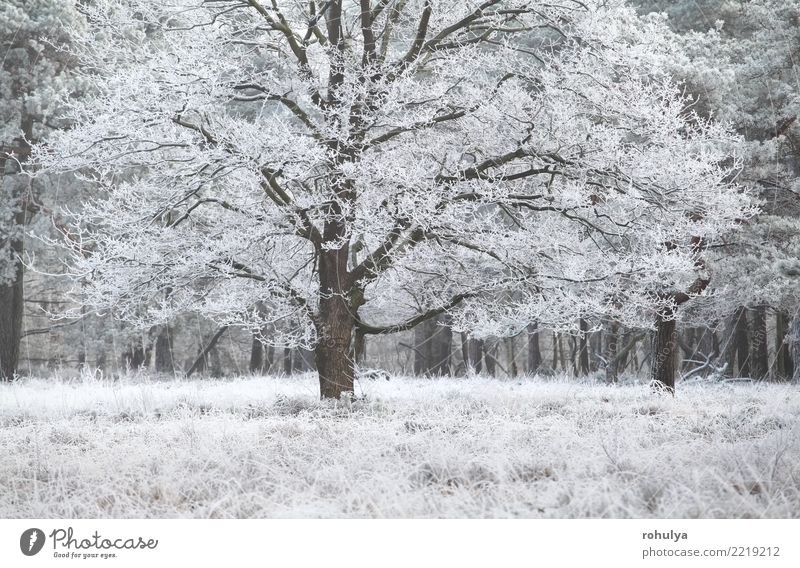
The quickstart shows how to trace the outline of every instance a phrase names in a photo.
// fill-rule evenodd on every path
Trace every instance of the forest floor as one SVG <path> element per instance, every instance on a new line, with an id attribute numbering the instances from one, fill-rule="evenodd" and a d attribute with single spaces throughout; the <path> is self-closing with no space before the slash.
<path id="1" fill-rule="evenodd" d="M 0 518 L 277 517 L 664 517 L 694 518 L 743 517 L 800 517 L 800 389 L 786 385 L 717 383 L 680 384 L 675 398 L 655 395 L 642 385 L 610 386 L 566 380 L 421 379 L 397 378 L 364 382 L 356 391 L 365 398 L 352 403 L 319 402 L 313 375 L 291 378 L 247 378 L 228 380 L 156 381 L 137 376 L 114 382 L 87 378 L 78 381 L 29 379 L 0 387 Z"/>

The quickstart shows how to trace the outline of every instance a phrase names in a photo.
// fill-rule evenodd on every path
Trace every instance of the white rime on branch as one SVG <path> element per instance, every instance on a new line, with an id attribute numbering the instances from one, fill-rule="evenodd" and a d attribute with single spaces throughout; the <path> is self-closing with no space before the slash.
<path id="1" fill-rule="evenodd" d="M 609 315 L 632 326 L 645 322 L 706 275 L 702 252 L 753 213 L 748 194 L 730 183 L 738 166 L 735 135 L 695 115 L 661 64 L 673 51 L 661 18 L 639 18 L 620 2 L 451 1 L 447 0 L 300 2 L 257 0 L 98 0 L 88 9 L 89 29 L 75 31 L 74 44 L 92 94 L 69 103 L 72 129 L 56 134 L 35 156 L 47 171 L 80 170 L 96 184 L 97 196 L 77 214 L 64 242 L 71 252 L 71 273 L 81 284 L 84 304 L 141 325 L 165 322 L 182 313 L 198 313 L 220 323 L 258 330 L 270 323 L 279 331 L 267 339 L 277 344 L 314 345 L 330 333 L 326 305 L 341 299 L 351 327 L 367 334 L 402 330 L 435 313 L 452 312 L 455 329 L 497 335 L 516 333 L 533 320 L 543 326 L 570 327 L 581 314 Z M 331 334 L 330 348 L 342 347 Z"/>

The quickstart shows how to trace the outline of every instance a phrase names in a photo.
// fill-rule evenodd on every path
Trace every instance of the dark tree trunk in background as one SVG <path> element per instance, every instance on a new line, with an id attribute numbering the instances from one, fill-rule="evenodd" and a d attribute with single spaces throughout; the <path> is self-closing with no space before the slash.
<path id="1" fill-rule="evenodd" d="M 791 321 L 789 331 L 789 349 L 793 365 L 792 382 L 800 385 L 800 308 L 798 308 L 795 313 Z"/>
<path id="2" fill-rule="evenodd" d="M 711 327 L 704 327 L 699 329 L 700 336 L 698 340 L 697 348 L 697 352 L 701 357 L 703 361 L 713 361 L 719 357 L 719 345 L 713 330 L 716 325 L 713 323 Z M 707 368 L 703 373 L 704 376 L 709 374 L 711 372 L 711 368 Z"/>
<path id="3" fill-rule="evenodd" d="M 767 377 L 769 368 L 767 338 L 767 325 L 766 308 L 762 306 L 752 309 L 751 357 L 750 364 L 751 376 L 757 380 L 762 380 Z"/>
<path id="4" fill-rule="evenodd" d="M 160 329 L 155 341 L 155 368 L 156 372 L 173 374 L 175 372 L 172 348 L 171 331 L 170 326 L 165 326 Z"/>
<path id="5" fill-rule="evenodd" d="M 431 370 L 433 361 L 432 345 L 433 343 L 434 322 L 429 320 L 420 324 L 414 328 L 414 374 L 418 376 L 429 375 Z"/>
<path id="6" fill-rule="evenodd" d="M 201 371 L 208 367 L 209 359 L 211 359 L 211 367 L 212 375 L 217 376 L 221 375 L 221 366 L 218 353 L 215 348 L 217 343 L 227 330 L 229 326 L 225 325 L 220 327 L 201 350 L 199 354 L 187 372 L 186 377 L 190 376 L 196 371 Z"/>
<path id="7" fill-rule="evenodd" d="M 315 355 L 315 351 L 300 347 L 294 350 L 293 358 L 295 371 L 308 372 L 316 370 Z M 352 359 L 352 354 L 349 355 Z"/>
<path id="8" fill-rule="evenodd" d="M 414 370 L 416 375 L 435 376 L 446 376 L 451 375 L 452 341 L 452 331 L 449 325 L 449 316 L 441 316 L 437 319 L 428 320 L 416 326 L 414 330 Z"/>
<path id="9" fill-rule="evenodd" d="M 784 311 L 780 310 L 776 313 L 776 374 L 781 380 L 791 379 L 793 372 L 789 346 L 789 326 L 790 322 L 787 315 Z"/>
<path id="10" fill-rule="evenodd" d="M 450 326 L 451 320 L 449 315 L 442 315 L 436 321 L 435 330 L 433 334 L 433 344 L 431 353 L 432 357 L 431 374 L 438 376 L 448 376 L 452 375 L 452 354 L 453 332 Z"/>
<path id="11" fill-rule="evenodd" d="M 275 361 L 275 347 L 272 345 L 270 345 L 265 348 L 264 356 L 264 360 L 263 373 L 270 373 L 272 369 L 273 364 Z"/>
<path id="12" fill-rule="evenodd" d="M 464 374 L 468 374 L 470 368 L 469 355 L 469 340 L 467 335 L 465 332 L 461 332 L 460 334 L 461 354 L 463 362 L 464 368 Z"/>
<path id="13" fill-rule="evenodd" d="M 132 371 L 148 365 L 151 351 L 150 349 L 145 349 L 140 341 L 129 347 L 122 357 L 123 361 L 122 360 L 123 367 L 130 368 Z"/>
<path id="14" fill-rule="evenodd" d="M 497 341 L 493 339 L 491 340 L 482 340 L 481 343 L 484 359 L 486 369 L 488 374 L 492 377 L 496 377 L 497 355 Z"/>
<path id="15" fill-rule="evenodd" d="M 559 335 L 554 332 L 552 338 L 553 351 L 552 362 L 551 366 L 553 370 L 557 370 L 560 358 L 559 355 L 560 354 L 559 347 Z M 563 366 L 563 359 L 562 364 Z"/>
<path id="16" fill-rule="evenodd" d="M 259 374 L 263 373 L 264 367 L 264 345 L 258 340 L 256 335 L 254 334 L 252 338 L 249 366 L 250 374 Z"/>
<path id="17" fill-rule="evenodd" d="M 573 376 L 578 376 L 579 371 L 578 368 L 578 341 L 576 337 L 570 334 L 568 337 L 569 350 L 569 354 L 570 368 Z"/>
<path id="18" fill-rule="evenodd" d="M 603 350 L 604 356 L 606 363 L 605 370 L 607 382 L 616 383 L 618 379 L 618 373 L 619 329 L 619 324 L 615 321 L 610 321 L 608 327 L 604 335 L 605 343 Z"/>
<path id="19" fill-rule="evenodd" d="M 538 323 L 534 322 L 529 325 L 527 331 L 527 365 L 526 372 L 531 375 L 533 375 L 538 371 L 542 364 L 542 358 L 540 346 L 538 327 Z"/>
<path id="20" fill-rule="evenodd" d="M 19 360 L 23 315 L 24 298 L 23 268 L 21 263 L 17 262 L 14 272 L 14 280 L 6 284 L 0 284 L 0 380 L 5 381 L 14 380 Z M 15 254 L 22 254 L 22 240 L 11 243 Z"/>
<path id="21" fill-rule="evenodd" d="M 511 377 L 518 377 L 519 371 L 516 359 L 516 354 L 515 337 L 508 337 L 505 341 L 508 352 L 508 357 L 509 361 L 508 372 Z"/>
<path id="22" fill-rule="evenodd" d="M 673 312 L 657 316 L 656 323 L 656 329 L 652 339 L 651 362 L 651 383 L 655 389 L 674 393 L 676 365 L 675 367 L 677 340 L 676 323 Z"/>
<path id="23" fill-rule="evenodd" d="M 0 248 L 9 247 L 11 256 L 8 260 L 14 263 L 10 281 L 0 280 L 0 381 L 12 381 L 18 368 L 22 332 L 24 297 L 24 270 L 20 260 L 23 254 L 23 228 L 26 222 L 27 213 L 25 209 L 24 198 L 30 187 L 29 179 L 19 175 L 17 163 L 13 160 L 5 158 L 4 148 L 0 148 L 0 204 L 6 205 L 16 212 L 9 227 L 0 227 Z M 28 144 L 24 144 L 25 155 L 19 158 L 24 159 L 29 151 Z"/>
<path id="24" fill-rule="evenodd" d="M 738 373 L 739 377 L 748 377 L 750 374 L 750 361 L 749 344 L 748 321 L 746 309 L 744 307 L 737 309 L 736 316 L 735 341 L 736 349 L 736 354 L 738 365 Z"/>
<path id="25" fill-rule="evenodd" d="M 467 368 L 472 370 L 475 374 L 480 374 L 482 370 L 483 346 L 483 341 L 475 339 L 469 338 L 467 342 Z"/>
<path id="26" fill-rule="evenodd" d="M 589 369 L 593 372 L 599 369 L 599 359 L 602 355 L 604 348 L 604 331 L 600 330 L 589 335 Z"/>
<path id="27" fill-rule="evenodd" d="M 617 359 L 617 363 L 615 371 L 617 375 L 623 372 L 627 368 L 628 364 L 630 350 L 626 350 L 618 354 Z M 619 345 L 627 345 L 631 340 L 635 332 L 621 330 L 618 331 L 619 339 L 617 343 L 617 349 L 619 349 Z M 631 349 L 635 351 L 635 346 Z"/>
<path id="28" fill-rule="evenodd" d="M 683 372 L 685 372 L 691 369 L 695 363 L 692 361 L 696 351 L 695 344 L 696 330 L 692 327 L 686 327 L 683 332 L 678 334 L 680 350 L 682 354 L 681 361 L 681 368 Z"/>
<path id="29" fill-rule="evenodd" d="M 728 377 L 735 377 L 736 345 L 736 337 L 737 321 L 738 311 L 726 318 L 725 328 L 723 332 L 723 341 L 720 353 L 720 361 L 718 366 L 725 366 L 724 375 Z"/>
<path id="30" fill-rule="evenodd" d="M 366 337 L 363 332 L 356 330 L 354 334 L 353 345 L 353 357 L 354 361 L 357 366 L 366 366 Z"/>
<path id="31" fill-rule="evenodd" d="M 585 319 L 581 318 L 579 324 L 581 333 L 579 337 L 578 368 L 579 376 L 585 376 L 589 374 L 590 370 L 589 350 L 588 323 Z"/>
<path id="32" fill-rule="evenodd" d="M 294 371 L 293 352 L 292 348 L 286 347 L 283 354 L 283 373 L 287 375 L 292 375 Z"/>

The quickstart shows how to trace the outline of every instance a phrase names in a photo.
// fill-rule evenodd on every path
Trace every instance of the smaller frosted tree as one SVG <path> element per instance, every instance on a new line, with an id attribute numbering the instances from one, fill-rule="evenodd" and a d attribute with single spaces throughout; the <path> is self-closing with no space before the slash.
<path id="1" fill-rule="evenodd" d="M 800 217 L 798 149 L 800 145 L 800 98 L 798 94 L 800 2 L 780 0 L 757 0 L 746 2 L 715 0 L 668 2 L 642 0 L 638 2 L 645 10 L 667 10 L 676 42 L 683 46 L 683 54 L 667 62 L 676 77 L 684 83 L 695 99 L 695 108 L 702 115 L 729 123 L 744 138 L 739 151 L 742 166 L 736 180 L 759 198 L 762 210 L 757 217 L 744 224 L 741 231 L 708 254 L 708 260 L 716 275 L 703 306 L 694 306 L 697 317 L 706 321 L 716 321 L 746 307 L 753 308 L 753 314 L 764 327 L 764 311 L 768 306 L 776 309 L 781 320 L 784 313 L 799 313 L 800 289 L 796 280 L 787 276 L 781 267 L 795 263 L 800 236 Z M 766 329 L 753 330 L 753 336 L 759 337 L 760 354 L 751 356 L 750 372 L 760 378 L 767 374 Z M 800 336 L 800 316 L 793 324 L 797 332 L 787 336 L 793 342 Z M 778 342 L 784 341 L 779 325 Z M 729 337 L 729 348 L 735 342 Z"/>

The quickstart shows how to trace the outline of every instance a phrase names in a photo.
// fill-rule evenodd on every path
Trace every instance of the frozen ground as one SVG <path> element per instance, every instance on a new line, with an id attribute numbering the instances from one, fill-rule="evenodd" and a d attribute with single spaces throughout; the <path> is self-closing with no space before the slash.
<path id="1" fill-rule="evenodd" d="M 133 378 L 121 382 L 30 380 L 0 387 L 0 517 L 735 517 L 800 517 L 800 390 L 789 386 L 710 384 L 681 385 L 676 398 L 653 396 L 646 387 L 586 385 L 564 380 L 547 382 L 474 379 L 368 381 L 360 390 L 367 399 L 349 405 L 318 402 L 313 376 L 290 379 L 254 379 L 156 382 Z"/>

